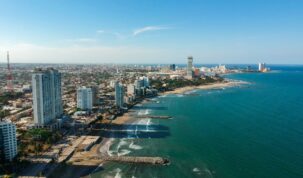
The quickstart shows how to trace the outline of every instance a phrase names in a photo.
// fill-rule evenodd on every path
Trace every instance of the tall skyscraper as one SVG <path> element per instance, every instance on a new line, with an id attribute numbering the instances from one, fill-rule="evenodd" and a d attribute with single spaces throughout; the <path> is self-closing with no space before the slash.
<path id="1" fill-rule="evenodd" d="M 139 89 L 144 86 L 144 81 L 139 79 L 135 80 L 134 84 L 136 89 Z"/>
<path id="2" fill-rule="evenodd" d="M 169 66 L 171 71 L 175 71 L 176 69 L 176 65 L 174 64 L 172 64 Z"/>
<path id="3" fill-rule="evenodd" d="M 263 72 L 265 68 L 265 63 L 259 63 L 258 70 L 261 72 Z"/>
<path id="4" fill-rule="evenodd" d="M 13 159 L 17 154 L 17 145 L 16 132 L 16 128 L 14 124 L 10 122 L 4 121 L 0 121 L 0 152 L 1 160 L 5 160 L 12 161 Z"/>
<path id="5" fill-rule="evenodd" d="M 82 87 L 82 88 L 77 89 L 77 107 L 83 110 L 91 110 L 93 105 L 93 93 L 91 88 Z"/>
<path id="6" fill-rule="evenodd" d="M 149 78 L 145 76 L 141 77 L 138 79 L 142 82 L 142 86 L 140 87 L 149 87 Z"/>
<path id="7" fill-rule="evenodd" d="M 55 69 L 50 68 L 45 70 L 40 69 L 36 69 L 32 77 L 33 100 L 34 121 L 37 126 L 44 126 L 53 121 L 58 117 L 62 115 L 63 111 L 62 103 L 61 82 L 61 74 Z"/>
<path id="8" fill-rule="evenodd" d="M 99 104 L 98 91 L 98 87 L 94 85 L 95 86 L 91 86 L 88 88 L 91 88 L 92 94 L 92 101 L 93 105 L 95 105 Z"/>
<path id="9" fill-rule="evenodd" d="M 193 75 L 193 70 L 192 72 L 193 64 L 193 57 L 191 56 L 188 57 L 187 66 L 187 73 L 186 77 L 189 79 L 192 79 Z"/>
<path id="10" fill-rule="evenodd" d="M 115 87 L 115 102 L 116 106 L 120 108 L 123 107 L 124 103 L 124 90 L 123 86 L 120 82 L 116 82 Z"/>

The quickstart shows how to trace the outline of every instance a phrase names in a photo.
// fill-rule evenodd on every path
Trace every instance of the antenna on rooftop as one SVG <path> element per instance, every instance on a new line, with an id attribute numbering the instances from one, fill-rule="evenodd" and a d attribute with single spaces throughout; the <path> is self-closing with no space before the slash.
<path id="1" fill-rule="evenodd" d="M 10 64 L 9 50 L 8 52 L 7 50 L 7 91 L 9 92 L 13 92 L 13 78 L 11 69 Z"/>

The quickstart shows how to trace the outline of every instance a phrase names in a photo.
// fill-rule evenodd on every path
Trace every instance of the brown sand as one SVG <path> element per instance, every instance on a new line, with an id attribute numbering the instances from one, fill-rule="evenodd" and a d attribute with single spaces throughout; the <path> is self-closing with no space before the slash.
<path id="1" fill-rule="evenodd" d="M 205 85 L 195 86 L 188 86 L 180 88 L 178 88 L 172 91 L 167 91 L 162 94 L 182 94 L 189 91 L 197 89 L 213 89 L 225 87 L 230 87 L 237 86 L 243 84 L 247 84 L 247 82 L 241 81 L 225 81 L 227 82 L 214 83 Z"/>

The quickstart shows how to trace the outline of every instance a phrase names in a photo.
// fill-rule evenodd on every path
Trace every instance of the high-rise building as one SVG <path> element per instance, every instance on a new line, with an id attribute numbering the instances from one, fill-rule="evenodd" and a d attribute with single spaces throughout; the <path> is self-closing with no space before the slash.
<path id="1" fill-rule="evenodd" d="M 136 95 L 136 88 L 134 84 L 129 84 L 127 87 L 127 95 L 134 96 Z"/>
<path id="2" fill-rule="evenodd" d="M 91 86 L 88 88 L 91 88 L 92 94 L 92 101 L 93 105 L 95 105 L 99 104 L 98 91 L 98 87 L 94 85 L 95 86 Z"/>
<path id="3" fill-rule="evenodd" d="M 196 77 L 200 77 L 201 75 L 200 69 L 199 68 L 195 68 L 194 71 L 194 76 Z"/>
<path id="4" fill-rule="evenodd" d="M 261 72 L 263 72 L 265 68 L 265 63 L 259 63 L 258 70 Z"/>
<path id="5" fill-rule="evenodd" d="M 33 100 L 34 119 L 34 123 L 38 126 L 44 126 L 53 121 L 58 117 L 62 116 L 63 110 L 62 104 L 61 81 L 61 74 L 55 69 L 50 68 L 45 70 L 40 69 L 36 69 L 32 77 Z"/>
<path id="6" fill-rule="evenodd" d="M 193 57 L 191 56 L 189 56 L 187 62 L 187 73 L 186 77 L 189 79 L 192 79 L 193 75 L 193 69 L 192 71 L 193 65 Z"/>
<path id="7" fill-rule="evenodd" d="M 136 89 L 142 89 L 140 88 L 144 86 L 144 81 L 139 79 L 135 80 L 134 84 Z"/>
<path id="8" fill-rule="evenodd" d="M 111 80 L 109 84 L 109 85 L 111 88 L 115 88 L 115 85 L 117 81 L 115 80 Z"/>
<path id="9" fill-rule="evenodd" d="M 77 89 L 77 107 L 83 110 L 91 110 L 93 105 L 93 93 L 91 88 L 82 87 Z"/>
<path id="10" fill-rule="evenodd" d="M 141 88 L 142 87 L 149 87 L 149 78 L 145 76 L 141 77 L 138 79 L 141 80 L 142 84 Z"/>
<path id="11" fill-rule="evenodd" d="M 123 86 L 120 82 L 116 82 L 115 87 L 115 102 L 116 106 L 120 108 L 124 106 L 124 90 Z"/>
<path id="12" fill-rule="evenodd" d="M 16 132 L 16 128 L 14 124 L 10 122 L 4 121 L 0 121 L 0 154 L 1 158 L 0 159 L 6 161 L 4 160 L 12 161 L 13 159 L 17 154 L 17 145 Z"/>
<path id="13" fill-rule="evenodd" d="M 172 64 L 169 66 L 171 71 L 175 71 L 176 69 L 176 65 L 174 64 Z"/>

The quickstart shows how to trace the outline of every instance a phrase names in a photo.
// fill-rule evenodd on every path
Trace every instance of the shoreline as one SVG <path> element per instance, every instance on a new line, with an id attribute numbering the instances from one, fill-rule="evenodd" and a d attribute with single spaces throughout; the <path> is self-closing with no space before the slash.
<path id="1" fill-rule="evenodd" d="M 225 87 L 231 87 L 238 86 L 244 84 L 248 84 L 248 82 L 242 81 L 231 81 L 225 80 L 222 82 L 218 82 L 204 85 L 194 86 L 189 86 L 178 88 L 172 91 L 166 91 L 157 95 L 156 97 L 168 94 L 183 94 L 190 91 L 194 90 L 199 89 L 203 90 L 220 88 Z M 132 112 L 126 111 L 122 116 L 118 116 L 115 120 L 101 122 L 104 123 L 110 123 L 122 125 L 136 122 L 136 120 L 132 120 L 133 118 Z M 103 138 L 103 140 L 99 143 L 98 147 L 98 151 L 101 156 L 104 157 L 109 156 L 108 152 L 112 143 L 114 139 L 110 138 Z M 91 174 L 96 173 L 106 162 L 103 158 L 102 161 L 100 165 L 90 173 L 86 176 L 88 176 Z M 138 105 L 142 105 L 144 103 L 148 102 L 147 98 L 142 100 L 142 101 L 134 105 L 134 106 Z"/>
<path id="2" fill-rule="evenodd" d="M 193 86 L 189 86 L 173 89 L 175 90 L 170 91 L 166 91 L 160 94 L 160 95 L 173 94 L 183 94 L 190 91 L 199 89 L 200 90 L 215 89 L 225 87 L 231 87 L 238 86 L 244 84 L 248 84 L 248 82 L 242 81 L 232 81 L 224 80 L 223 82 L 219 82 L 203 85 Z"/>
<path id="3" fill-rule="evenodd" d="M 249 82 L 242 81 L 236 80 L 225 80 L 221 82 L 217 82 L 203 85 L 193 86 L 189 86 L 173 89 L 175 90 L 170 91 L 166 91 L 158 94 L 155 98 L 161 96 L 169 94 L 184 94 L 187 92 L 189 92 L 195 90 L 201 90 L 216 89 L 226 87 L 232 87 L 239 86 L 245 84 L 249 84 Z M 116 119 L 115 119 L 111 121 L 110 120 L 102 121 L 102 123 L 124 124 L 129 123 L 133 123 L 131 122 L 132 116 L 132 112 L 128 112 L 132 109 L 130 109 L 121 116 L 117 116 Z M 147 97 L 140 102 L 134 105 L 134 106 L 139 105 L 149 102 Z"/>

